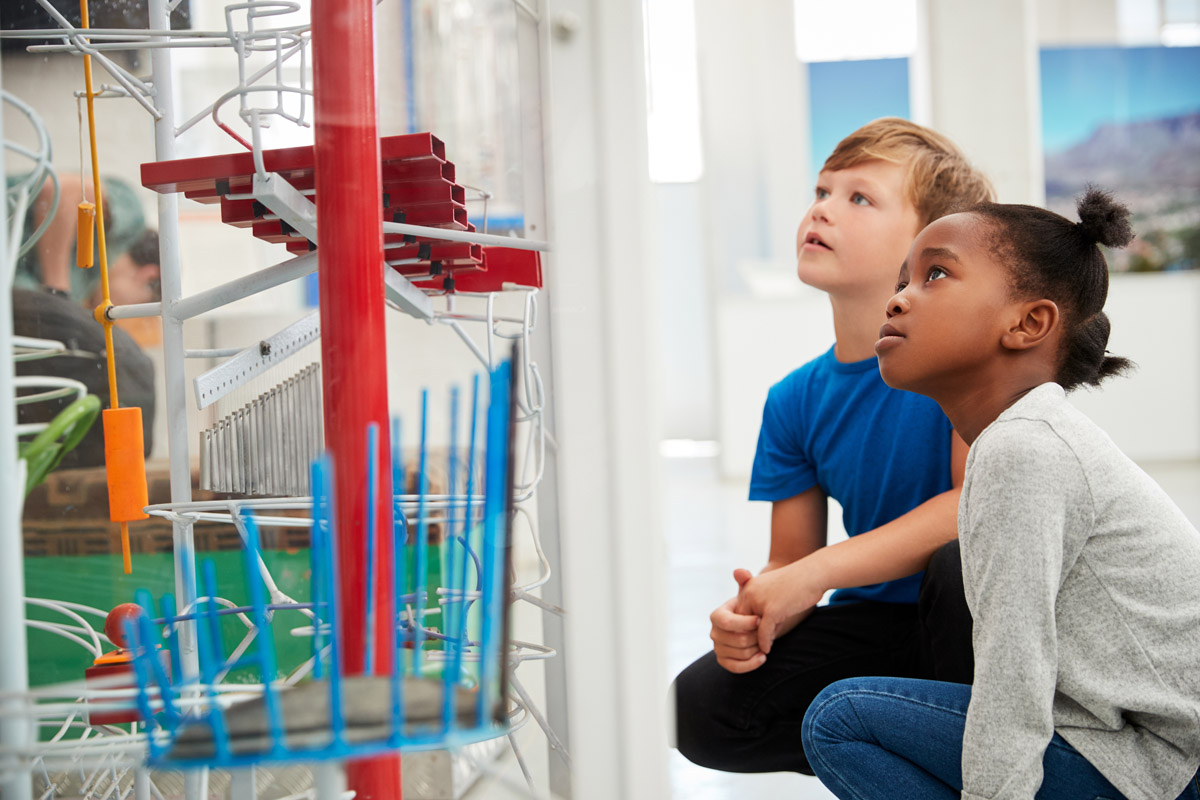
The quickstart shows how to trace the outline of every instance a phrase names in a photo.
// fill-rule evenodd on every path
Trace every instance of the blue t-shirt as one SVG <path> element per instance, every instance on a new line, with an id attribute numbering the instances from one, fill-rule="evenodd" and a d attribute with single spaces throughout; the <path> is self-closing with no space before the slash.
<path id="1" fill-rule="evenodd" d="M 934 401 L 921 395 L 889 388 L 881 379 L 876 358 L 850 363 L 837 362 L 832 349 L 796 370 L 771 388 L 765 405 L 750 485 L 750 500 L 778 501 L 793 497 L 816 485 L 843 506 L 843 525 L 850 536 L 872 530 L 910 511 L 926 500 L 951 488 L 951 424 Z M 916 602 L 921 573 L 902 579 L 868 586 L 838 589 L 832 596 L 831 604 L 860 601 Z"/>

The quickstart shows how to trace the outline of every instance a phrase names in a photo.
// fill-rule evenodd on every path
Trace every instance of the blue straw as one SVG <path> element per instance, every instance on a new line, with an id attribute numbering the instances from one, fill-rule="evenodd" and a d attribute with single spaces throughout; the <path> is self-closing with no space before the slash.
<path id="1" fill-rule="evenodd" d="M 367 486 L 365 524 L 366 545 L 365 552 L 366 587 L 365 608 L 364 662 L 363 675 L 374 675 L 375 631 L 375 571 L 376 549 L 375 535 L 377 524 L 376 502 L 378 495 L 378 445 L 379 431 L 377 422 L 370 422 L 367 427 Z"/>
<path id="2" fill-rule="evenodd" d="M 461 674 L 463 655 L 466 648 L 472 646 L 467 634 L 471 607 L 474 601 L 468 601 L 466 594 L 466 579 L 468 558 L 474 563 L 476 577 L 475 590 L 482 589 L 483 567 L 470 543 L 474 511 L 472 507 L 476 481 L 478 441 L 478 429 L 480 418 L 480 377 L 477 373 L 473 378 L 471 424 L 467 463 L 467 480 L 465 490 L 466 499 L 462 531 L 458 541 L 462 549 L 461 556 L 458 560 L 458 587 L 462 593 L 458 596 L 462 607 L 455 635 L 461 645 L 452 658 L 452 670 L 455 675 Z"/>
<path id="3" fill-rule="evenodd" d="M 420 675 L 421 671 L 424 614 L 426 601 L 425 592 L 427 565 L 427 551 L 428 527 L 425 502 L 428 491 L 427 456 L 428 398 L 428 390 L 422 390 L 421 403 L 421 426 L 418 483 L 418 526 L 415 547 L 415 578 L 414 589 L 416 597 L 414 605 L 416 616 L 413 627 L 413 675 Z"/>
<path id="4" fill-rule="evenodd" d="M 273 684 L 277 671 L 274 643 L 265 605 L 263 586 L 257 571 L 260 554 L 258 529 L 253 517 L 248 515 L 244 520 L 247 539 L 245 551 L 245 570 L 248 592 L 253 610 L 253 620 L 258 633 L 257 652 L 260 671 L 264 686 L 263 690 L 273 754 L 280 755 L 286 752 L 283 739 L 283 726 L 280 702 Z"/>
<path id="5" fill-rule="evenodd" d="M 217 699 L 217 694 L 214 687 L 220 670 L 216 665 L 223 661 L 223 650 L 220 638 L 218 617 L 214 614 L 217 593 L 214 562 L 207 558 L 202 564 L 203 586 L 204 595 L 207 599 L 203 605 L 203 624 L 198 622 L 197 633 L 197 642 L 204 642 L 204 646 L 200 648 L 202 672 L 207 689 L 210 704 L 208 721 L 213 732 L 216 759 L 223 760 L 230 756 L 230 742 L 223 711 Z"/>
<path id="6" fill-rule="evenodd" d="M 331 726 L 334 747 L 345 747 L 345 721 L 341 686 L 342 680 L 338 586 L 335 509 L 332 491 L 334 466 L 326 454 L 314 466 L 314 474 L 319 476 L 314 489 L 319 489 L 319 494 L 314 496 L 314 502 L 320 499 L 323 527 L 322 543 L 324 564 L 321 574 L 330 630 L 330 662 L 329 671 Z"/>
<path id="7" fill-rule="evenodd" d="M 507 510 L 506 490 L 507 486 L 508 405 L 511 362 L 504 362 L 493 371 L 490 378 L 487 432 L 483 557 L 484 571 L 482 592 L 483 600 L 483 614 L 481 638 L 480 681 L 477 712 L 479 725 L 487 724 L 489 703 L 498 699 L 499 689 L 498 665 L 500 644 L 496 640 L 495 622 L 502 611 L 503 594 L 502 583 L 503 555 L 499 540 L 499 530 Z"/>
<path id="8" fill-rule="evenodd" d="M 405 492 L 405 476 L 401 435 L 402 430 L 400 417 L 393 417 L 392 422 L 392 463 L 394 503 L 392 565 L 392 589 L 395 600 L 393 619 L 394 637 L 391 670 L 391 731 L 388 742 L 391 747 L 400 747 L 404 733 L 403 725 L 404 691 L 403 682 L 404 666 L 403 648 L 404 638 L 400 632 L 398 622 L 403 611 L 405 574 L 404 565 L 405 545 L 407 538 L 407 526 L 400 498 Z"/>
<path id="9" fill-rule="evenodd" d="M 320 457 L 311 464 L 312 523 L 310 537 L 310 576 L 314 631 L 312 640 L 313 674 L 314 679 L 322 679 L 324 670 L 322 652 L 325 642 L 324 626 L 327 622 L 327 600 L 325 594 L 324 570 L 328 567 L 325 555 L 327 533 L 326 524 L 326 507 L 323 482 L 324 468 Z"/>
<path id="10" fill-rule="evenodd" d="M 448 491 L 449 501 L 445 525 L 447 542 L 453 542 L 456 506 L 455 500 L 458 482 L 457 469 L 459 391 L 457 387 L 451 387 L 450 424 L 448 466 Z M 454 671 L 454 659 L 461 647 L 461 643 L 457 643 L 451 638 L 446 639 L 445 654 L 448 658 L 443 663 L 443 706 L 442 715 L 443 729 L 448 729 L 453 718 L 454 700 L 453 689 L 457 681 L 457 675 Z M 443 607 L 443 631 L 448 634 L 456 629 L 456 613 L 461 612 L 461 603 L 454 602 L 454 592 L 458 587 L 455 581 L 453 564 L 449 563 L 450 595 L 447 602 Z"/>

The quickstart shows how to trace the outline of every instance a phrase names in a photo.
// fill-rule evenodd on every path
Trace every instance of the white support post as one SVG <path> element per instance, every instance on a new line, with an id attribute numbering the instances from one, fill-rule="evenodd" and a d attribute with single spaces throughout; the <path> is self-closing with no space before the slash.
<path id="1" fill-rule="evenodd" d="M 178 194 L 161 192 L 158 197 L 164 372 L 166 405 L 159 413 L 167 413 L 170 488 L 172 504 L 191 502 L 191 478 L 187 418 L 187 395 L 183 325 L 174 308 L 183 295 L 179 253 Z M 174 81 L 171 48 L 160 47 L 152 50 L 151 60 L 156 107 L 160 115 L 155 122 L 155 154 L 159 161 L 174 159 L 175 150 Z M 176 519 L 173 524 L 176 599 L 178 608 L 191 603 L 196 597 L 193 533 L 191 522 Z M 178 631 L 184 673 L 194 674 L 198 667 L 195 626 L 185 623 Z M 149 0 L 149 22 L 152 29 L 169 30 L 171 26 L 167 0 Z M 185 791 L 188 800 L 201 800 L 207 785 L 207 771 L 202 769 L 186 772 Z"/>
<path id="2" fill-rule="evenodd" d="M 27 765 L 28 752 L 33 743 L 33 725 L 23 712 L 24 700 L 19 696 L 28 691 L 28 672 L 24 593 L 24 565 L 21 520 L 24 491 L 24 471 L 17 465 L 16 416 L 13 350 L 13 319 L 11 299 L 10 264 L 0 264 L 0 274 L 5 278 L 0 283 L 0 652 L 4 653 L 0 660 L 0 796 L 6 800 L 30 800 L 32 793 L 31 777 Z M 8 253 L 7 226 L 0 223 L 0 253 Z M 4 154 L 0 147 L 0 174 L 3 174 Z M 3 133 L 3 118 L 0 110 L 0 138 Z"/>
<path id="3" fill-rule="evenodd" d="M 574 797 L 583 800 L 618 797 L 633 800 L 667 797 L 666 689 L 663 629 L 665 550 L 659 505 L 656 366 L 649 346 L 657 319 L 656 282 L 647 278 L 649 189 L 641 0 L 565 0 L 554 4 L 551 90 L 546 109 L 552 115 L 550 224 L 555 245 L 551 307 L 558 457 L 559 523 L 561 528 L 563 605 L 568 609 L 564 645 Z"/>

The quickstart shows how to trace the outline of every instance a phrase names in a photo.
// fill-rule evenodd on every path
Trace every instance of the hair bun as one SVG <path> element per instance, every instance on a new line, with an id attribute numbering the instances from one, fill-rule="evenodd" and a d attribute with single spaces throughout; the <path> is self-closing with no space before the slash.
<path id="1" fill-rule="evenodd" d="M 1084 194 L 1077 203 L 1077 210 L 1080 220 L 1077 227 L 1092 241 L 1110 247 L 1124 247 L 1135 237 L 1130 221 L 1130 212 L 1127 206 L 1115 200 L 1111 192 L 1089 185 Z"/>

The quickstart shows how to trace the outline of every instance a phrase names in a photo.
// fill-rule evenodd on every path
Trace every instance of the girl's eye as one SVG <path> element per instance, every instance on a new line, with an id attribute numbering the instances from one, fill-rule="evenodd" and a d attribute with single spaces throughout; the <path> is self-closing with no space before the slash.
<path id="1" fill-rule="evenodd" d="M 817 200 L 826 199 L 829 195 L 829 191 L 822 187 L 817 187 L 815 191 L 815 196 Z"/>
<path id="2" fill-rule="evenodd" d="M 854 193 L 851 198 L 851 202 L 858 205 L 868 206 L 871 205 L 871 201 L 866 197 L 859 193 Z"/>
<path id="3" fill-rule="evenodd" d="M 947 276 L 948 274 L 941 267 L 935 266 L 930 269 L 927 280 L 930 281 L 938 280 Z"/>
<path id="4" fill-rule="evenodd" d="M 896 284 L 895 291 L 897 294 L 903 291 L 907 287 L 908 283 L 907 281 L 901 281 Z"/>

